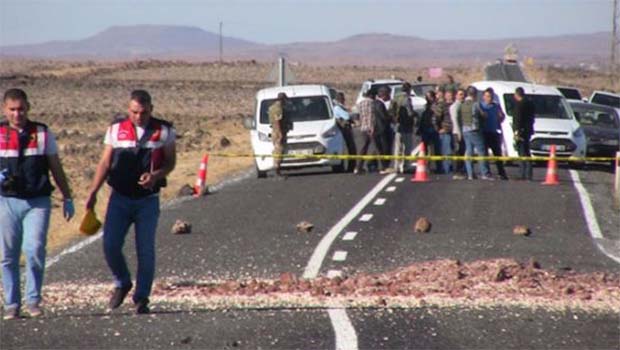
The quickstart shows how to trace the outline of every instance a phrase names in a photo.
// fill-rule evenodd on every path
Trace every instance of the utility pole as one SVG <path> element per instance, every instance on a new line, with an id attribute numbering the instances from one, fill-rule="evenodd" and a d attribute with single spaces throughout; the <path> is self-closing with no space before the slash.
<path id="1" fill-rule="evenodd" d="M 222 31 L 223 27 L 223 23 L 221 20 L 219 23 L 219 61 L 220 63 L 223 62 L 223 36 Z"/>
<path id="2" fill-rule="evenodd" d="M 618 77 L 618 72 L 616 71 L 620 68 L 617 62 L 618 46 L 620 42 L 619 23 L 620 19 L 620 13 L 619 4 L 618 0 L 613 0 L 612 23 L 611 43 L 610 68 L 610 80 L 611 88 L 613 89 Z"/>

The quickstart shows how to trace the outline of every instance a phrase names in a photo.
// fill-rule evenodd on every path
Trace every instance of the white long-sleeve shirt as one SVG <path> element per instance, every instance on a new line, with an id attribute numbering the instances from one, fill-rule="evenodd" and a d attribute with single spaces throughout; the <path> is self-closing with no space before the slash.
<path id="1" fill-rule="evenodd" d="M 453 135 L 457 135 L 462 138 L 462 133 L 461 126 L 458 120 L 458 109 L 461 103 L 461 102 L 457 100 L 450 106 L 449 111 L 450 117 L 453 125 L 452 132 Z"/>

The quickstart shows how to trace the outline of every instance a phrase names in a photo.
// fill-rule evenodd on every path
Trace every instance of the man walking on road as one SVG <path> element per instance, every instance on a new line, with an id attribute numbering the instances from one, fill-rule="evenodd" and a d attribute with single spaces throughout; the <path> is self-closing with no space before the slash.
<path id="1" fill-rule="evenodd" d="M 277 98 L 269 108 L 268 115 L 272 130 L 271 135 L 273 146 L 274 166 L 277 177 L 282 177 L 281 168 L 282 156 L 286 150 L 287 136 L 290 126 L 285 110 L 285 104 L 288 98 L 285 93 L 282 92 L 278 94 Z"/>
<path id="2" fill-rule="evenodd" d="M 375 94 L 371 89 L 364 94 L 364 98 L 359 102 L 358 107 L 360 122 L 360 131 L 362 138 L 361 146 L 358 154 L 362 156 L 367 154 L 370 146 L 373 145 L 376 150 L 379 154 L 383 154 L 383 123 L 376 120 L 378 119 L 377 112 L 384 103 L 375 100 Z M 356 168 L 354 171 L 355 174 L 360 174 L 363 172 L 364 160 L 361 159 L 357 161 Z M 377 162 L 381 167 L 381 171 L 384 171 L 383 166 L 383 162 Z"/>
<path id="3" fill-rule="evenodd" d="M 131 93 L 127 117 L 115 121 L 108 127 L 104 141 L 105 147 L 97 168 L 86 204 L 87 209 L 94 209 L 97 194 L 106 179 L 112 190 L 107 209 L 103 232 L 103 242 L 106 261 L 114 277 L 115 288 L 109 303 L 111 310 L 119 307 L 133 286 L 125 258 L 122 251 L 126 235 L 132 223 L 135 227 L 137 256 L 138 260 L 136 286 L 133 296 L 133 301 L 136 307 L 136 314 L 150 313 L 148 305 L 155 271 L 155 237 L 159 215 L 159 190 L 166 185 L 166 176 L 172 172 L 176 164 L 175 131 L 171 123 L 152 116 L 153 106 L 149 93 L 143 90 L 136 90 Z"/>
<path id="4" fill-rule="evenodd" d="M 413 130 L 417 114 L 414 110 L 411 100 L 411 85 L 405 81 L 402 87 L 402 91 L 394 97 L 391 103 L 389 111 L 396 125 L 396 132 L 394 140 L 394 156 L 410 156 L 413 149 Z M 406 169 L 410 169 L 410 161 L 394 160 L 394 169 L 398 172 L 402 173 Z"/>
<path id="5" fill-rule="evenodd" d="M 342 134 L 347 147 L 348 153 L 350 155 L 356 155 L 357 153 L 353 132 L 352 126 L 352 122 L 349 111 L 345 104 L 345 96 L 343 92 L 339 92 L 336 94 L 336 98 L 334 102 L 334 112 L 337 124 Z M 348 162 L 348 166 L 347 171 L 352 172 L 355 167 L 355 159 L 350 159 Z"/>
<path id="6" fill-rule="evenodd" d="M 41 293 L 45 267 L 47 236 L 51 211 L 51 201 L 50 196 L 53 189 L 49 177 L 50 171 L 63 196 L 63 216 L 68 222 L 75 213 L 69 186 L 59 156 L 54 134 L 43 124 L 27 119 L 30 106 L 26 93 L 20 89 L 10 89 L 5 92 L 3 99 L 3 113 L 7 120 L 0 123 L 0 228 L 2 259 L 2 277 L 4 296 L 4 320 L 19 318 L 21 304 L 20 283 L 20 256 L 23 248 L 26 259 L 26 310 L 32 318 L 43 315 L 40 306 L 42 298 Z"/>
<path id="7" fill-rule="evenodd" d="M 525 97 L 525 93 L 522 87 L 516 88 L 514 96 L 515 104 L 513 123 L 515 147 L 520 157 L 530 157 L 530 138 L 534 132 L 535 112 L 535 105 Z M 533 171 L 531 161 L 519 161 L 520 175 L 520 179 L 532 181 L 533 176 Z"/>

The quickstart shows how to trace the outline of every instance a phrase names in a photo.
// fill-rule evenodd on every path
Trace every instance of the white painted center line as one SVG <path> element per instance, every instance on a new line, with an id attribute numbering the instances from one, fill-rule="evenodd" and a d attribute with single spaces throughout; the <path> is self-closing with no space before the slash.
<path id="1" fill-rule="evenodd" d="M 395 186 L 391 186 L 386 188 L 386 192 L 393 192 L 397 189 L 396 188 Z"/>
<path id="2" fill-rule="evenodd" d="M 385 205 L 386 199 L 384 198 L 377 198 L 374 203 L 374 205 L 379 206 L 383 205 L 384 203 Z"/>
<path id="3" fill-rule="evenodd" d="M 348 241 L 354 240 L 356 236 L 359 233 L 352 231 L 348 231 L 350 232 L 346 232 L 343 238 L 343 240 Z"/>
<path id="4" fill-rule="evenodd" d="M 329 309 L 328 313 L 334 329 L 336 337 L 336 350 L 351 350 L 358 349 L 358 341 L 356 332 L 346 312 L 346 309 Z"/>
<path id="5" fill-rule="evenodd" d="M 347 254 L 347 252 L 345 251 L 336 251 L 333 256 L 332 260 L 337 261 L 342 261 L 346 260 Z"/>
<path id="6" fill-rule="evenodd" d="M 328 270 L 327 275 L 328 278 L 342 277 L 342 272 L 338 270 Z"/>
<path id="7" fill-rule="evenodd" d="M 364 214 L 360 217 L 359 221 L 366 222 L 370 221 L 372 219 L 373 215 L 374 214 Z"/>
<path id="8" fill-rule="evenodd" d="M 395 181 L 396 183 L 400 183 L 404 181 L 406 179 L 403 177 L 398 177 L 400 178 L 396 178 Z"/>
<path id="9" fill-rule="evenodd" d="M 370 192 L 369 192 L 343 217 L 329 231 L 321 240 L 315 249 L 304 271 L 303 278 L 308 279 L 315 278 L 318 274 L 322 264 L 332 244 L 340 234 L 361 212 L 375 197 L 379 193 L 397 176 L 395 174 L 391 174 L 383 178 Z"/>

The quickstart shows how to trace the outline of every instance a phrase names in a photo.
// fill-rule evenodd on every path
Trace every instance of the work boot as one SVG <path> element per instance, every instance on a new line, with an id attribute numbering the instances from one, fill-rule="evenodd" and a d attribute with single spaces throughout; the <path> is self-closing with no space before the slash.
<path id="1" fill-rule="evenodd" d="M 149 299 L 148 298 L 144 298 L 135 302 L 136 308 L 136 314 L 146 314 L 150 313 L 150 308 L 148 307 L 149 301 Z"/>
<path id="2" fill-rule="evenodd" d="M 26 306 L 27 313 L 28 313 L 31 318 L 35 318 L 39 317 L 43 315 L 43 311 L 40 307 L 38 303 L 33 303 L 35 304 L 30 304 Z"/>
<path id="3" fill-rule="evenodd" d="M 19 307 L 17 306 L 12 306 L 5 308 L 3 318 L 3 320 L 11 320 L 19 318 Z"/>
<path id="4" fill-rule="evenodd" d="M 109 302 L 109 308 L 111 309 L 115 309 L 119 307 L 123 302 L 125 298 L 129 292 L 132 288 L 132 284 L 127 285 L 129 286 L 118 288 L 118 287 L 114 289 L 113 294 L 110 299 Z"/>

